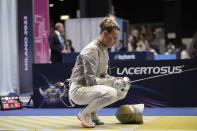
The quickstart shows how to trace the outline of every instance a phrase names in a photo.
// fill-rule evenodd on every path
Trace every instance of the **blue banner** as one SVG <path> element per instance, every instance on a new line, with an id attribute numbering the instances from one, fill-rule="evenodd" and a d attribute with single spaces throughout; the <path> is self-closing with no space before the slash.
<path id="1" fill-rule="evenodd" d="M 19 52 L 19 67 L 20 89 L 20 93 L 25 93 L 32 92 L 32 65 L 34 60 L 33 55 L 34 57 L 33 48 L 33 12 L 32 5 L 33 7 L 32 0 L 18 0 L 18 34 Z"/>
<path id="2" fill-rule="evenodd" d="M 197 89 L 197 80 L 196 82 L 197 74 L 197 61 L 193 59 L 189 60 L 173 60 L 151 61 L 117 61 L 111 62 L 111 75 L 116 76 L 126 76 L 130 78 L 132 82 L 132 85 L 128 93 L 126 98 L 111 105 L 111 107 L 117 107 L 123 104 L 133 104 L 144 103 L 148 107 L 197 107 L 197 99 L 196 95 Z M 35 107 L 40 107 L 41 103 L 46 103 L 41 107 L 66 107 L 60 101 L 52 104 L 47 104 L 48 98 L 40 94 L 39 89 L 40 87 L 44 91 L 50 88 L 50 84 L 53 84 L 59 81 L 64 81 L 69 78 L 73 67 L 74 63 L 70 64 L 37 64 L 33 66 L 34 73 L 33 74 L 33 80 L 34 86 L 33 90 L 34 94 L 34 101 Z M 67 98 L 65 98 L 65 102 L 68 102 Z"/>
<path id="3" fill-rule="evenodd" d="M 109 58 L 111 62 L 114 61 L 122 61 L 137 60 L 154 60 L 154 54 L 151 52 L 109 52 Z M 71 53 L 67 54 L 64 54 L 63 57 L 63 63 L 74 63 L 79 53 Z"/>

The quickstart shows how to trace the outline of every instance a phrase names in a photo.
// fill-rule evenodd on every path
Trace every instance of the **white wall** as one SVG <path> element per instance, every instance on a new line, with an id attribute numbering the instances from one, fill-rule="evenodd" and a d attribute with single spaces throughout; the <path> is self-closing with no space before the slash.
<path id="1" fill-rule="evenodd" d="M 80 50 L 84 47 L 90 42 L 93 40 L 99 35 L 100 31 L 99 25 L 101 21 L 104 18 L 83 18 L 79 19 L 70 19 L 65 21 L 65 26 L 66 38 L 71 40 L 73 44 L 73 48 L 74 47 L 76 52 L 80 52 Z"/>
<path id="2" fill-rule="evenodd" d="M 15 93 L 18 92 L 19 88 L 18 71 L 18 55 L 17 36 L 17 21 L 16 16 L 17 10 L 16 6 L 17 0 L 0 0 L 0 95 L 7 95 L 7 94 L 15 92 Z"/>

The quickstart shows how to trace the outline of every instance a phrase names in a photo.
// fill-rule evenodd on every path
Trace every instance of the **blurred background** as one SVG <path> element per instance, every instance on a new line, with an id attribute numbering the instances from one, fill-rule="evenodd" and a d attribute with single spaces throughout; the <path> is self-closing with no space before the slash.
<path id="1" fill-rule="evenodd" d="M 61 16 L 65 15 L 68 16 L 66 19 L 81 18 L 87 18 L 104 17 L 107 15 L 112 14 L 126 21 L 127 27 L 126 25 L 127 40 L 123 40 L 128 52 L 129 51 L 151 51 L 157 54 L 177 54 L 177 58 L 185 59 L 185 55 L 181 57 L 181 51 L 186 48 L 188 54 L 187 58 L 191 58 L 195 57 L 194 53 L 192 54 L 193 50 L 191 46 L 192 41 L 197 28 L 197 15 L 194 10 L 195 10 L 195 3 L 185 0 L 148 0 L 150 1 L 134 0 L 133 1 L 127 0 L 120 1 L 118 0 L 100 0 L 96 1 L 86 0 L 49 0 L 50 27 L 50 31 L 53 31 L 55 22 L 56 23 L 61 21 L 63 24 L 65 19 L 61 19 Z M 116 49 L 112 49 L 112 51 L 118 51 L 120 47 L 116 45 Z M 74 42 L 73 45 L 77 45 Z"/>
<path id="2" fill-rule="evenodd" d="M 83 47 L 96 38 L 100 34 L 99 24 L 103 18 L 110 15 L 114 15 L 121 30 L 120 36 L 117 42 L 109 51 L 111 73 L 116 76 L 121 74 L 130 76 L 130 78 L 134 80 L 148 76 L 167 74 L 177 69 L 182 71 L 196 68 L 197 49 L 197 14 L 195 9 L 196 4 L 192 1 L 184 0 L 127 0 L 0 0 L 0 91 L 0 96 L 5 96 L 11 93 L 21 94 L 30 97 L 33 93 L 35 97 L 40 96 L 38 89 L 40 87 L 45 87 L 58 81 L 64 81 L 69 78 L 72 69 L 77 56 Z M 178 87 L 183 89 L 182 94 L 177 94 L 177 101 L 185 92 L 184 88 L 186 85 L 180 82 L 186 82 L 190 87 L 188 94 L 194 93 L 196 84 L 195 80 L 196 76 L 195 71 L 190 74 L 186 74 L 185 81 L 181 79 L 177 76 L 167 82 L 169 85 L 162 85 L 158 81 L 142 83 L 141 86 L 149 88 L 160 89 L 158 86 L 168 87 L 171 90 L 176 90 Z M 60 34 L 57 39 L 60 47 L 58 60 L 54 63 L 51 59 L 53 56 L 53 39 L 50 38 L 55 34 Z M 126 69 L 137 67 L 152 67 L 157 70 L 147 74 L 131 72 L 117 72 Z M 196 106 L 193 103 L 188 105 Z M 163 71 L 163 67 L 168 70 Z M 166 91 L 162 93 L 166 96 Z M 170 84 L 175 82 L 177 85 Z M 115 68 L 118 64 L 119 68 Z M 172 98 L 174 94 L 171 94 Z"/>

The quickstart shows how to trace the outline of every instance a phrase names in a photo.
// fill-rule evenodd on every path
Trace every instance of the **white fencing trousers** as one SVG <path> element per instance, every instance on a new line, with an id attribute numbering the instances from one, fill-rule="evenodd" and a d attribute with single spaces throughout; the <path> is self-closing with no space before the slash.
<path id="1" fill-rule="evenodd" d="M 75 87 L 80 85 L 71 84 L 70 89 L 71 89 L 75 88 L 76 90 L 72 92 L 72 91 L 69 92 L 69 96 L 72 101 L 76 104 L 81 105 L 87 105 L 87 106 L 84 110 L 83 109 L 84 113 L 89 113 L 97 111 L 103 108 L 104 107 L 109 105 L 119 100 L 119 98 L 117 96 L 117 90 L 112 87 L 104 85 L 96 85 L 83 87 L 83 86 L 78 88 L 77 90 Z"/>

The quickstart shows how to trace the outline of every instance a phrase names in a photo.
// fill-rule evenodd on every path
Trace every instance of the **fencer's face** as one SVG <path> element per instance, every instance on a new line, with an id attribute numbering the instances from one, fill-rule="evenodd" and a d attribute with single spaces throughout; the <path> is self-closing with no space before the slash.
<path id="1" fill-rule="evenodd" d="M 105 33 L 105 37 L 104 42 L 106 47 L 108 48 L 112 48 L 113 45 L 117 42 L 120 32 L 119 30 L 113 30 L 113 31 L 109 33 L 106 31 Z"/>

